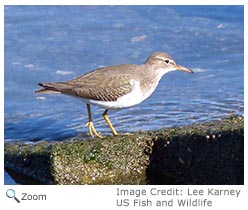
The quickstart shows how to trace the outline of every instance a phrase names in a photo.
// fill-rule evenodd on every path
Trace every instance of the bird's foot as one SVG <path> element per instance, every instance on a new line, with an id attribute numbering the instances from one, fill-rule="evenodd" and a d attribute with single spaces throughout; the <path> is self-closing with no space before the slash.
<path id="1" fill-rule="evenodd" d="M 95 137 L 95 136 L 99 138 L 105 138 L 99 133 L 98 133 L 94 127 L 94 125 L 92 121 L 89 122 L 85 125 L 88 127 L 90 135 L 93 137 Z"/>

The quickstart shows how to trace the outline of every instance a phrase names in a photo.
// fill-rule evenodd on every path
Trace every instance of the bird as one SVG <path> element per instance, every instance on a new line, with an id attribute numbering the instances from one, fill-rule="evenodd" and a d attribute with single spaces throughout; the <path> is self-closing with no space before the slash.
<path id="1" fill-rule="evenodd" d="M 82 100 L 86 104 L 88 116 L 88 121 L 86 125 L 89 130 L 89 134 L 93 137 L 104 138 L 95 128 L 93 122 L 91 110 L 91 104 L 103 108 L 104 108 L 103 117 L 112 132 L 113 136 L 117 136 L 118 134 L 111 122 L 108 115 L 109 110 L 128 108 L 139 104 L 149 97 L 156 89 L 162 76 L 172 71 L 178 70 L 189 73 L 194 73 L 191 69 L 187 68 L 176 63 L 170 55 L 164 52 L 155 52 L 148 57 L 143 64 L 139 65 L 133 64 L 124 64 L 102 67 L 77 77 L 64 82 L 46 82 L 38 83 L 42 88 L 35 91 L 35 93 L 43 94 L 54 93 L 59 93 L 75 97 Z"/>

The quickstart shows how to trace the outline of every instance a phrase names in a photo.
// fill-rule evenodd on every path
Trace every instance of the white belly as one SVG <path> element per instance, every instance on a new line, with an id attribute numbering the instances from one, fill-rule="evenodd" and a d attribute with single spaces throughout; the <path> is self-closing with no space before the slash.
<path id="1" fill-rule="evenodd" d="M 131 80 L 130 83 L 132 86 L 132 92 L 120 97 L 115 101 L 100 101 L 88 99 L 85 99 L 81 98 L 85 103 L 92 104 L 97 106 L 102 107 L 106 109 L 119 109 L 131 107 L 140 103 L 150 96 L 154 90 L 155 88 L 154 89 L 150 91 L 145 93 L 141 91 L 140 84 L 140 82 L 136 80 Z"/>

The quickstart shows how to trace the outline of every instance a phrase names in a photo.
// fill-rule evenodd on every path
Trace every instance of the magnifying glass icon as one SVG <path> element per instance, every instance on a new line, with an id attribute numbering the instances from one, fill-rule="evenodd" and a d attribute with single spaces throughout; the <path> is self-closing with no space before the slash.
<path id="1" fill-rule="evenodd" d="M 16 202 L 20 203 L 20 200 L 16 198 L 15 193 L 16 192 L 12 189 L 8 189 L 6 192 L 6 196 L 9 198 L 13 198 L 17 201 Z"/>

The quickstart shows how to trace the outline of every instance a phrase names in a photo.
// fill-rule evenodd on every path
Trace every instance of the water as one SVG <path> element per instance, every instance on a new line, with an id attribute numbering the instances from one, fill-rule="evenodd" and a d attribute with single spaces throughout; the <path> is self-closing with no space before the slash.
<path id="1" fill-rule="evenodd" d="M 87 115 L 86 106 L 80 101 L 67 96 L 57 95 L 37 95 L 33 93 L 38 88 L 37 83 L 47 81 L 64 81 L 85 73 L 96 68 L 104 66 L 125 63 L 141 64 L 153 51 L 167 51 L 178 63 L 194 70 L 195 74 L 188 74 L 180 72 L 171 72 L 163 77 L 156 91 L 148 100 L 137 106 L 127 109 L 109 112 L 109 116 L 117 131 L 121 133 L 143 130 L 154 130 L 164 127 L 176 126 L 218 119 L 234 114 L 243 115 L 244 109 L 244 10 L 243 6 L 5 6 L 5 104 L 4 108 L 5 116 L 5 141 L 17 141 L 62 140 L 67 137 L 78 135 L 88 136 L 88 130 L 84 126 L 87 121 Z M 96 129 L 104 135 L 112 134 L 102 118 L 102 108 L 93 107 L 93 116 Z"/>

